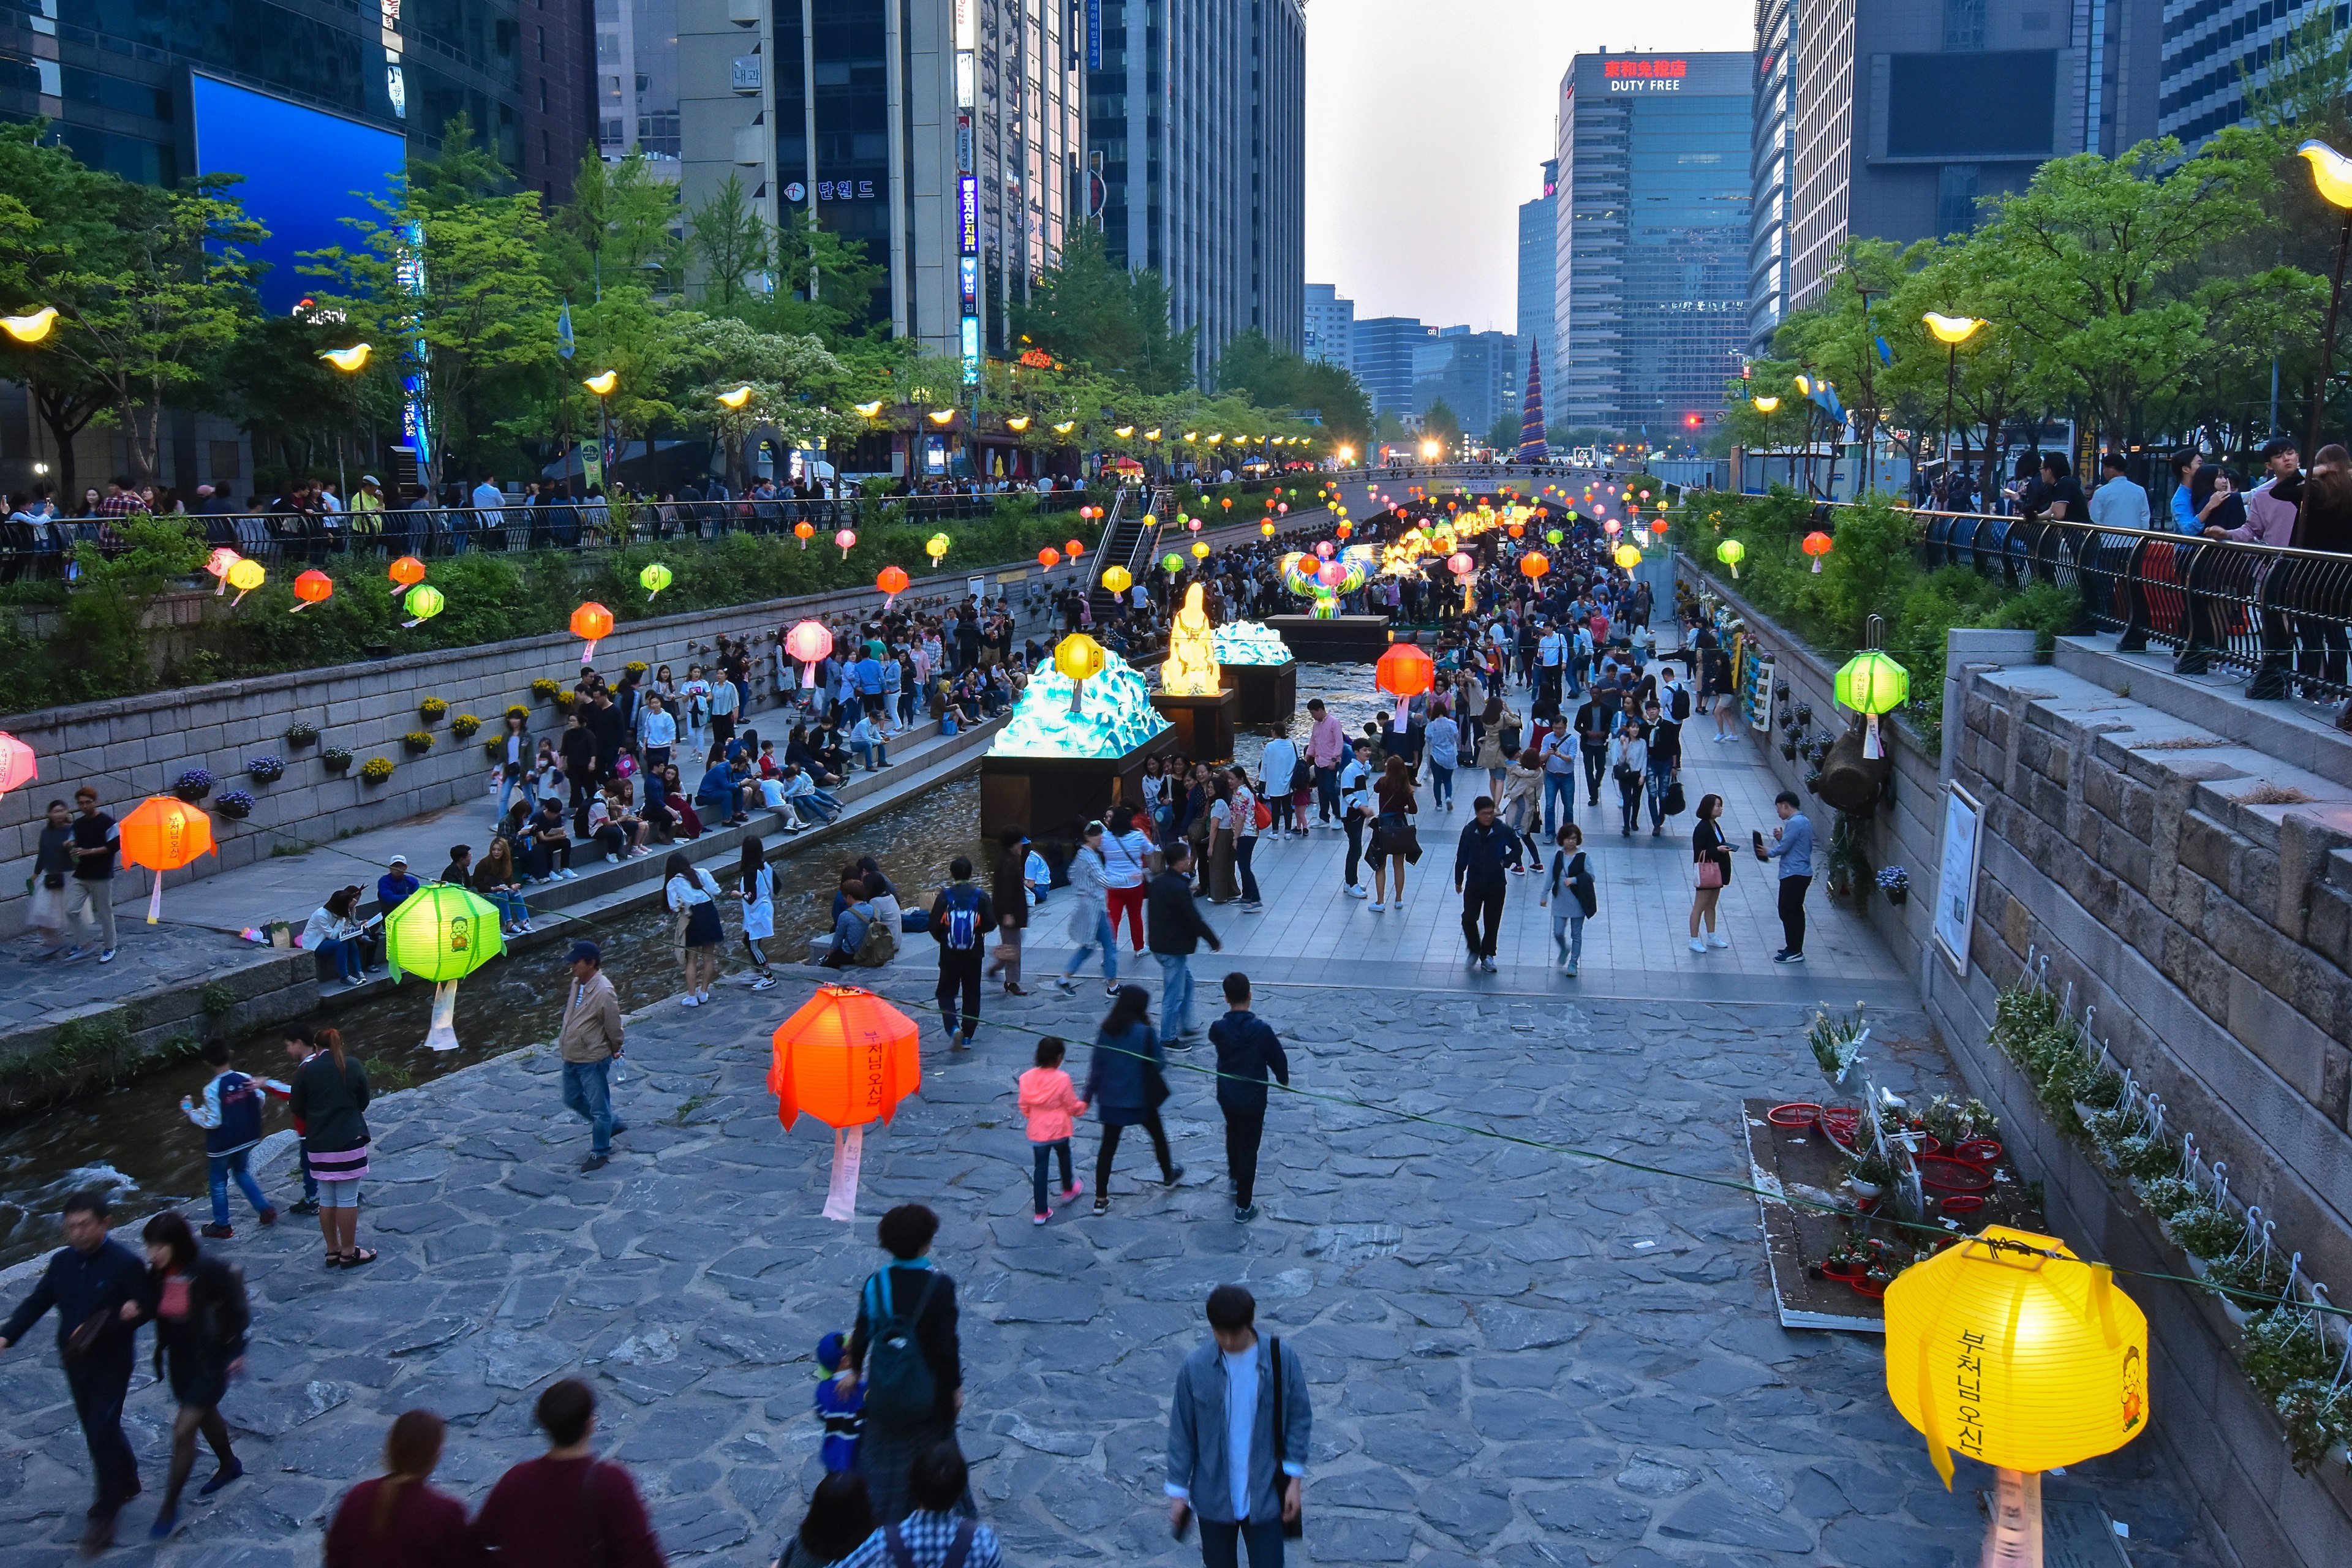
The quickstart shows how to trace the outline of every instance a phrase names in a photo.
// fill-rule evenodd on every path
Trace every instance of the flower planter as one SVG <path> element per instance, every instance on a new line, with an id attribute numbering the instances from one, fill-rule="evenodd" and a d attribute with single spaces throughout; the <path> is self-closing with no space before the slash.
<path id="1" fill-rule="evenodd" d="M 247 759 L 245 771 L 253 782 L 262 784 L 271 784 L 282 777 L 286 770 L 282 760 L 273 755 L 262 755 Z"/>
<path id="2" fill-rule="evenodd" d="M 330 773 L 339 774 L 346 772 L 352 766 L 353 757 L 350 751 L 341 748 L 329 748 L 321 756 L 321 763 Z"/>
<path id="3" fill-rule="evenodd" d="M 1908 893 L 1908 884 L 1888 887 L 1882 889 L 1890 905 L 1900 907 L 1907 904 Z"/>
<path id="4" fill-rule="evenodd" d="M 282 738 L 290 748 L 299 749 L 316 742 L 319 738 L 319 731 L 306 722 L 297 721 L 289 726 Z"/>
<path id="5" fill-rule="evenodd" d="M 175 780 L 172 787 L 172 793 L 180 799 L 190 804 L 200 802 L 209 795 L 215 783 L 214 776 L 206 770 L 195 769 L 184 772 Z"/>
<path id="6" fill-rule="evenodd" d="M 217 815 L 235 820 L 242 820 L 247 817 L 254 807 L 255 800 L 250 795 L 237 791 L 225 792 L 213 802 L 213 808 Z"/>

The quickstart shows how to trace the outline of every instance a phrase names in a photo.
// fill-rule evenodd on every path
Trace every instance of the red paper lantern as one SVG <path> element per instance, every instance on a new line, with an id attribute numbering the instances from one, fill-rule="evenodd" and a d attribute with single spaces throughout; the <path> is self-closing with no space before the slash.
<path id="1" fill-rule="evenodd" d="M 613 631 L 614 620 L 611 611 L 598 603 L 591 601 L 583 604 L 573 611 L 570 619 L 570 629 L 573 635 L 585 640 L 581 661 L 583 667 L 592 661 L 596 643 Z"/>
<path id="2" fill-rule="evenodd" d="M 1410 699 L 1432 690 L 1434 681 L 1435 665 L 1431 656 L 1412 643 L 1392 643 L 1376 664 L 1375 681 L 1377 689 L 1397 699 L 1395 723 L 1400 731 L 1407 725 Z"/>
<path id="3" fill-rule="evenodd" d="M 909 583 L 908 574 L 898 565 L 887 565 L 877 574 L 875 586 L 886 595 L 886 609 L 894 601 L 897 595 L 906 590 Z"/>
<path id="4" fill-rule="evenodd" d="M 1066 541 L 1063 548 L 1064 554 L 1074 563 L 1080 559 L 1084 552 L 1083 542 L 1076 538 Z"/>
<path id="5" fill-rule="evenodd" d="M 902 1100 L 920 1089 L 919 1029 L 913 1021 L 875 994 L 852 986 L 824 986 L 773 1032 L 768 1087 L 778 1098 L 779 1121 L 789 1129 L 803 1112 L 837 1130 L 889 1121 Z"/>
<path id="6" fill-rule="evenodd" d="M 325 574 L 314 568 L 303 572 L 296 579 L 292 586 L 294 594 L 302 603 L 293 607 L 296 612 L 326 600 L 334 593 L 333 580 Z"/>
<path id="7" fill-rule="evenodd" d="M 1060 553 L 1049 546 L 1040 550 L 1037 556 L 1041 568 L 1049 571 L 1060 562 Z"/>

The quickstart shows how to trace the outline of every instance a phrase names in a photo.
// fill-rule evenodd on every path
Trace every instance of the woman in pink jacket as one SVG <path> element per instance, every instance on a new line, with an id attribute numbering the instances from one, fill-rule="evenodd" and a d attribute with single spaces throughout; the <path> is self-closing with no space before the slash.
<path id="1" fill-rule="evenodd" d="M 1075 1178 L 1071 1150 L 1075 1117 L 1085 1113 L 1087 1105 L 1079 1099 L 1070 1078 L 1061 1066 L 1066 1053 L 1064 1042 L 1056 1037 L 1043 1037 L 1034 1053 L 1034 1067 L 1022 1074 L 1018 1081 L 1018 1101 L 1034 1154 L 1033 1223 L 1043 1226 L 1050 1217 L 1047 1184 L 1049 1157 L 1058 1152 L 1063 1188 L 1054 1201 L 1066 1204 L 1084 1194 L 1084 1184 Z"/>

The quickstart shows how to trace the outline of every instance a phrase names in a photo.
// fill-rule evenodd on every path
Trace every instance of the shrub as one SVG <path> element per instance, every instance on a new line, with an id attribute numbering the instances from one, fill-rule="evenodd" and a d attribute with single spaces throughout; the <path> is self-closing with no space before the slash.
<path id="1" fill-rule="evenodd" d="M 403 743 L 406 750 L 413 754 L 421 755 L 430 751 L 434 742 L 432 735 L 425 731 L 410 731 L 404 735 Z"/>
<path id="2" fill-rule="evenodd" d="M 417 710 L 421 719 L 428 724 L 436 721 L 447 711 L 448 706 L 445 700 L 436 697 L 427 697 L 419 703 Z"/>
<path id="3" fill-rule="evenodd" d="M 363 782 L 372 784 L 381 784 L 392 776 L 395 766 L 389 758 L 375 757 L 363 763 L 360 770 L 360 776 Z"/>
<path id="4" fill-rule="evenodd" d="M 274 754 L 264 754 L 247 759 L 246 773 L 256 784 L 268 784 L 282 777 L 286 770 L 283 761 Z"/>

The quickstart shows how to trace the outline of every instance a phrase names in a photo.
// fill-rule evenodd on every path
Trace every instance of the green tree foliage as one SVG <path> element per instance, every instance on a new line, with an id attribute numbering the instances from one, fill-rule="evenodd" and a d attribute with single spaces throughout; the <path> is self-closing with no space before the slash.
<path id="1" fill-rule="evenodd" d="M 1228 342 L 1217 363 L 1215 379 L 1220 390 L 1245 392 L 1260 407 L 1318 411 L 1323 426 L 1337 439 L 1360 445 L 1371 434 L 1370 401 L 1352 374 L 1344 367 L 1303 357 L 1270 342 L 1258 329 L 1250 328 Z"/>
<path id="2" fill-rule="evenodd" d="M 594 298 L 603 287 L 637 285 L 658 292 L 675 289 L 682 280 L 688 245 L 679 232 L 677 186 L 655 175 L 641 150 L 635 149 L 617 164 L 605 163 L 592 150 L 583 155 L 574 174 L 572 198 L 551 214 L 548 231 L 551 273 L 557 285 L 568 294 Z"/>
<path id="3" fill-rule="evenodd" d="M 1110 258 L 1101 233 L 1087 226 L 1072 231 L 1058 259 L 1034 282 L 1029 299 L 1013 303 L 1012 326 L 1021 343 L 1036 345 L 1060 360 L 1087 363 L 1150 395 L 1179 391 L 1192 384 L 1197 327 L 1173 331 L 1168 290 L 1156 271 L 1122 269 Z"/>

